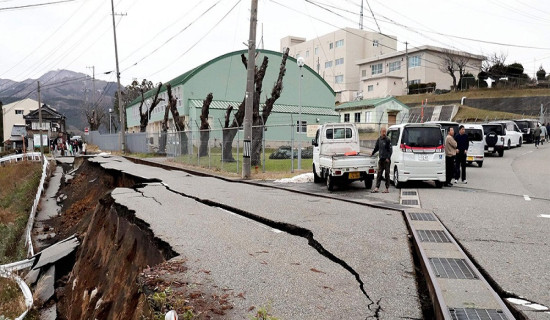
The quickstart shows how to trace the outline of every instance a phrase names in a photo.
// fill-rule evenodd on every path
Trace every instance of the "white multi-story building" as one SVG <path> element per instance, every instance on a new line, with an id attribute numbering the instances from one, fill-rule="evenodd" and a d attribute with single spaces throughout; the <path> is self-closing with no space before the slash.
<path id="1" fill-rule="evenodd" d="M 2 106 L 3 120 L 3 138 L 4 142 L 10 139 L 12 131 L 13 125 L 25 126 L 25 122 L 24 115 L 27 115 L 30 111 L 38 109 L 38 102 L 32 99 L 28 98 L 23 100 L 18 101 Z"/>
<path id="2" fill-rule="evenodd" d="M 442 71 L 446 65 L 445 60 L 449 57 L 453 60 L 465 63 L 465 73 L 470 73 L 476 76 L 481 70 L 482 63 L 485 58 L 484 56 L 471 54 L 466 52 L 458 51 L 431 46 L 422 46 L 408 50 L 409 65 L 408 66 L 408 74 L 409 84 L 432 83 L 436 83 L 436 88 L 441 89 L 450 90 L 453 84 L 453 80 L 451 76 L 448 72 Z M 397 96 L 407 94 L 407 64 L 406 60 L 407 54 L 405 51 L 398 51 L 379 56 L 367 58 L 357 61 L 360 73 L 360 82 L 359 89 L 365 99 L 379 98 L 389 96 Z M 455 74 L 458 86 L 459 75 L 457 70 Z"/>
<path id="3" fill-rule="evenodd" d="M 396 51 L 397 42 L 395 37 L 388 36 L 373 32 L 350 28 L 344 28 L 322 36 L 309 40 L 302 38 L 290 36 L 281 39 L 280 44 L 281 52 L 289 47 L 289 54 L 296 58 L 303 57 L 306 65 L 314 70 L 332 87 L 336 94 L 336 101 L 343 102 L 355 100 L 360 89 L 360 74 L 357 62 L 359 60 L 388 54 Z"/>

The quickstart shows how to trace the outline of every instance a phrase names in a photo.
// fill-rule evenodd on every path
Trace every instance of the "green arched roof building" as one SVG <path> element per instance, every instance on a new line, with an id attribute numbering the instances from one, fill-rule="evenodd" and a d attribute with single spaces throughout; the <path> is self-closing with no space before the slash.
<path id="1" fill-rule="evenodd" d="M 231 104 L 235 109 L 244 98 L 246 87 L 246 69 L 241 60 L 241 54 L 247 54 L 246 49 L 225 54 L 207 62 L 167 82 L 171 84 L 173 93 L 178 98 L 178 111 L 184 118 L 190 128 L 196 129 L 196 123 L 200 123 L 200 114 L 203 101 L 208 93 L 213 92 L 213 101 L 210 107 L 210 124 L 212 129 L 219 129 L 224 120 L 226 107 Z M 283 90 L 266 125 L 279 124 L 289 124 L 296 121 L 299 110 L 301 90 L 302 120 L 310 124 L 338 121 L 338 114 L 334 111 L 335 94 L 328 84 L 313 70 L 307 66 L 302 67 L 303 76 L 300 89 L 300 69 L 297 65 L 296 59 L 289 57 L 286 64 L 286 73 L 283 79 Z M 283 53 L 267 50 L 257 50 L 256 64 L 260 65 L 265 55 L 269 58 L 268 65 L 263 82 L 263 91 L 259 102 L 263 103 L 270 95 L 273 86 L 277 78 Z M 160 97 L 166 99 L 155 108 L 148 126 L 148 132 L 159 132 L 166 105 L 167 96 L 165 84 L 163 85 Z M 130 131 L 139 131 L 139 105 L 141 101 L 141 96 L 127 105 L 127 125 Z M 144 113 L 154 95 L 156 89 L 145 93 Z"/>

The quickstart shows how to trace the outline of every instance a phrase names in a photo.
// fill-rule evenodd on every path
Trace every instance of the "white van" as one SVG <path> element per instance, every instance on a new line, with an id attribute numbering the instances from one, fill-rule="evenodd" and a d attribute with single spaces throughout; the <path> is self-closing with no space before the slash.
<path id="1" fill-rule="evenodd" d="M 393 125 L 389 128 L 387 134 L 391 141 L 392 147 L 392 152 L 390 172 L 395 187 L 400 187 L 402 183 L 413 180 L 420 181 L 427 180 L 431 180 L 435 181 L 437 187 L 441 187 L 445 181 L 445 160 L 444 139 L 441 126 L 438 124 L 417 124 L 410 123 L 406 124 Z"/>
<path id="2" fill-rule="evenodd" d="M 482 167 L 484 159 L 484 132 L 482 124 L 461 124 L 464 126 L 466 134 L 468 135 L 469 145 L 466 160 L 467 164 L 471 165 L 475 161 L 479 167 Z"/>

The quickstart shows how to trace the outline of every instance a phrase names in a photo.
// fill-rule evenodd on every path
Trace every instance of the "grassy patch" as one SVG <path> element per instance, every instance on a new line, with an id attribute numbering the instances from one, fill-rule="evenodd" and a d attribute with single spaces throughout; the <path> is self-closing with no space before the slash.
<path id="1" fill-rule="evenodd" d="M 231 176 L 240 176 L 242 173 L 242 152 L 239 156 L 239 162 L 222 162 L 221 152 L 217 153 L 213 149 L 210 156 L 197 158 L 196 154 L 192 156 L 182 156 L 172 159 L 173 162 L 180 163 L 189 166 L 210 170 Z M 292 176 L 292 161 L 289 159 L 269 159 L 272 150 L 266 150 L 265 169 L 265 174 L 263 171 L 263 158 L 258 167 L 252 165 L 251 172 L 254 179 L 266 179 L 286 177 Z M 310 172 L 312 167 L 312 159 L 302 159 L 301 164 L 302 169 L 300 172 Z M 298 160 L 294 158 L 294 171 L 298 172 Z M 234 152 L 233 156 L 236 160 L 238 155 Z"/>
<path id="2" fill-rule="evenodd" d="M 4 167 L 0 167 L 0 195 L 0 235 L 0 264 L 21 260 L 26 257 L 24 233 L 28 218 L 40 180 L 42 165 L 38 162 L 32 162 L 27 161 L 7 165 Z"/>
<path id="3" fill-rule="evenodd" d="M 420 105 L 423 100 L 428 99 L 428 103 L 433 104 L 433 102 L 448 101 L 455 101 L 460 102 L 461 98 L 465 96 L 470 99 L 506 98 L 507 97 L 520 97 L 543 96 L 550 96 L 550 89 L 491 89 L 486 88 L 482 89 L 472 89 L 465 91 L 453 92 L 437 95 L 433 93 L 401 96 L 395 97 L 403 103 L 412 105 L 416 104 Z"/>
<path id="4" fill-rule="evenodd" d="M 483 109 L 479 109 L 466 106 L 460 106 L 460 107 L 453 121 L 464 122 L 482 122 L 495 120 L 506 119 L 519 119 L 523 117 L 522 115 L 512 113 L 496 111 L 492 111 Z"/>
<path id="5" fill-rule="evenodd" d="M 23 313 L 26 309 L 24 301 L 24 297 L 17 283 L 10 279 L 0 278 L 0 315 L 1 315 L 9 319 L 14 319 Z"/>

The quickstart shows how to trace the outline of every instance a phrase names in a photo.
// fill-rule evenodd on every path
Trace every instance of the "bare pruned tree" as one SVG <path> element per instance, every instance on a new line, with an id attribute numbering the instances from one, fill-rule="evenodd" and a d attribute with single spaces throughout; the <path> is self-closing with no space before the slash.
<path id="1" fill-rule="evenodd" d="M 204 156 L 208 155 L 208 144 L 210 136 L 210 125 L 208 120 L 209 114 L 209 107 L 213 99 L 213 94 L 209 93 L 206 98 L 203 102 L 202 110 L 200 118 L 201 122 L 200 131 L 200 139 L 199 156 Z"/>
<path id="2" fill-rule="evenodd" d="M 141 91 L 141 101 L 139 106 L 140 124 L 140 132 L 146 132 L 146 127 L 147 129 L 148 122 L 150 119 L 150 115 L 161 101 L 164 101 L 164 99 L 160 99 L 158 98 L 162 85 L 162 83 L 158 83 L 158 88 L 151 104 L 145 113 L 142 112 L 142 108 L 145 101 L 144 96 L 144 91 L 143 87 L 140 91 Z"/>
<path id="3" fill-rule="evenodd" d="M 188 139 L 187 135 L 185 131 L 185 124 L 177 109 L 177 100 L 172 94 L 171 84 L 167 84 L 168 102 L 168 106 L 173 117 L 174 123 L 175 128 L 179 135 L 180 141 L 179 140 L 181 150 L 181 154 L 188 154 Z"/>
<path id="4" fill-rule="evenodd" d="M 450 50 L 443 50 L 443 52 L 440 56 L 442 62 L 439 67 L 440 71 L 448 74 L 452 77 L 453 81 L 452 87 L 454 91 L 458 90 L 457 84 L 457 78 L 456 73 L 458 72 L 459 79 L 458 83 L 461 83 L 463 77 L 466 71 L 466 68 L 470 60 L 469 57 L 459 52 L 454 51 Z"/>
<path id="5" fill-rule="evenodd" d="M 91 105 L 84 107 L 83 113 L 89 126 L 91 132 L 92 131 L 97 131 L 107 115 L 107 113 L 103 108 L 99 107 L 95 107 Z"/>

